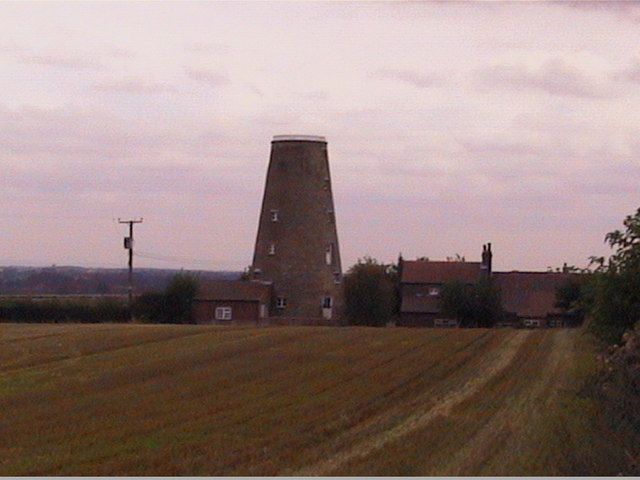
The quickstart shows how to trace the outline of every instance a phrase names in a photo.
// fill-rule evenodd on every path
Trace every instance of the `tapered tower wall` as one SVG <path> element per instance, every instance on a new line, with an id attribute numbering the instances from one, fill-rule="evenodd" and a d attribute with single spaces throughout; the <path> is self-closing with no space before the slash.
<path id="1" fill-rule="evenodd" d="M 274 299 L 270 311 L 273 316 L 314 318 L 323 317 L 339 323 L 343 307 L 342 272 L 326 141 L 323 137 L 307 136 L 277 136 L 273 138 L 251 274 L 253 278 L 273 282 Z"/>

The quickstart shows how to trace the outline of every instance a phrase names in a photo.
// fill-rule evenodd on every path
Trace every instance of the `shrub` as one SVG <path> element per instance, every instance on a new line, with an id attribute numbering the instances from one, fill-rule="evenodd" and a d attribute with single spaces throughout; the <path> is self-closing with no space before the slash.
<path id="1" fill-rule="evenodd" d="M 57 323 L 71 322 L 90 323 L 100 323 L 123 322 L 129 320 L 129 313 L 127 305 L 121 302 L 106 299 L 95 303 L 80 301 L 69 301 L 51 300 L 40 302 L 34 302 L 29 300 L 7 301 L 0 303 L 0 320 L 17 323 L 46 323 L 50 322 Z"/>
<path id="2" fill-rule="evenodd" d="M 624 441 L 628 463 L 628 471 L 622 473 L 630 475 L 640 475 L 640 409 L 637 405 L 640 405 L 640 322 L 631 330 L 627 331 L 622 337 L 622 344 L 611 346 L 608 353 L 603 358 L 604 368 L 598 383 L 598 392 L 604 408 L 604 413 L 610 424 L 619 434 L 619 438 Z"/>
<path id="3" fill-rule="evenodd" d="M 196 277 L 186 274 L 178 274 L 172 279 L 165 292 L 166 319 L 171 323 L 193 323 L 193 302 L 197 293 L 198 287 L 198 282 Z"/>
<path id="4" fill-rule="evenodd" d="M 614 343 L 620 340 L 625 330 L 632 328 L 640 319 L 640 209 L 633 215 L 627 216 L 624 222 L 625 231 L 616 230 L 605 235 L 605 240 L 615 251 L 606 262 L 604 258 L 592 258 L 592 264 L 598 264 L 591 287 L 589 302 L 589 313 L 592 319 L 589 327 L 601 338 L 610 343 Z"/>
<path id="5" fill-rule="evenodd" d="M 483 279 L 475 285 L 468 285 L 458 281 L 449 282 L 444 285 L 441 296 L 441 309 L 444 316 L 457 319 L 461 327 L 492 327 L 503 315 L 499 291 L 490 279 Z"/>
<path id="6" fill-rule="evenodd" d="M 351 267 L 345 276 L 345 313 L 350 324 L 357 325 L 385 326 L 392 317 L 397 301 L 395 279 L 398 273 L 393 266 L 383 264 L 370 257 L 366 257 Z"/>
<path id="7" fill-rule="evenodd" d="M 559 308 L 564 314 L 572 319 L 574 325 L 581 324 L 584 319 L 585 313 L 590 302 L 593 276 L 586 274 L 582 274 L 580 278 L 570 278 L 556 289 L 555 300 L 555 307 Z"/>
<path id="8" fill-rule="evenodd" d="M 163 293 L 148 293 L 140 296 L 136 301 L 134 307 L 134 315 L 141 320 L 153 323 L 193 323 L 193 301 L 196 295 L 198 287 L 198 282 L 196 277 L 185 274 L 177 274 L 172 280 Z"/>

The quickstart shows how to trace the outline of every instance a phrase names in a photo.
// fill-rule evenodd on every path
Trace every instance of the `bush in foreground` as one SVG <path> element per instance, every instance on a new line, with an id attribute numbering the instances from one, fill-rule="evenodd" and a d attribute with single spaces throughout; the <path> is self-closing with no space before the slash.
<path id="1" fill-rule="evenodd" d="M 592 258 L 592 263 L 597 265 L 592 281 L 588 298 L 588 310 L 592 320 L 590 325 L 593 332 L 608 343 L 615 343 L 619 341 L 625 331 L 632 328 L 640 319 L 640 209 L 633 215 L 628 215 L 624 221 L 625 231 L 616 230 L 607 234 L 605 240 L 614 251 L 607 261 L 603 258 Z"/>

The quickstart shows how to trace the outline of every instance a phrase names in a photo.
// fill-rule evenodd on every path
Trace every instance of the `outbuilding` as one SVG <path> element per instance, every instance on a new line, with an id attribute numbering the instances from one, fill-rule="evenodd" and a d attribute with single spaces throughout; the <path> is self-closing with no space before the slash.
<path id="1" fill-rule="evenodd" d="M 506 320 L 526 328 L 564 327 L 575 326 L 577 319 L 573 316 L 569 315 L 556 306 L 556 292 L 562 285 L 571 280 L 575 281 L 580 278 L 578 274 L 555 272 L 525 272 L 514 271 L 510 272 L 494 272 L 494 280 L 501 293 L 503 308 L 507 316 Z"/>
<path id="2" fill-rule="evenodd" d="M 213 281 L 201 284 L 197 295 L 194 301 L 194 316 L 196 323 L 205 324 L 258 324 L 260 320 L 268 317 L 272 294 L 272 287 L 271 283 L 255 281 Z"/>

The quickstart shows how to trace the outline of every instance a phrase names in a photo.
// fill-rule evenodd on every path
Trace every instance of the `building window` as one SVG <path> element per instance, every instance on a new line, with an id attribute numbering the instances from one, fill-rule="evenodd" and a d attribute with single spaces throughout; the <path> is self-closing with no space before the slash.
<path id="1" fill-rule="evenodd" d="M 284 297 L 277 297 L 276 302 L 276 308 L 280 309 L 284 309 L 286 307 L 287 303 L 287 299 Z"/>
<path id="2" fill-rule="evenodd" d="M 276 248 L 275 243 L 271 242 L 269 245 L 268 251 L 268 255 L 272 255 L 271 256 L 275 255 L 276 251 Z"/>
<path id="3" fill-rule="evenodd" d="M 333 265 L 333 244 L 329 244 L 326 246 L 325 253 L 325 260 L 327 265 Z"/>
<path id="4" fill-rule="evenodd" d="M 260 304 L 260 318 L 266 318 L 268 315 L 267 305 L 263 304 Z"/>
<path id="5" fill-rule="evenodd" d="M 429 287 L 429 295 L 432 296 L 438 296 L 440 293 L 440 288 L 436 287 Z"/>
<path id="6" fill-rule="evenodd" d="M 342 276 L 341 273 L 337 272 L 335 272 L 334 275 L 334 283 L 336 284 L 340 284 L 342 280 Z"/>
<path id="7" fill-rule="evenodd" d="M 274 222 L 278 222 L 280 218 L 279 217 L 279 211 L 277 210 L 271 210 L 270 215 L 271 221 Z"/>
<path id="8" fill-rule="evenodd" d="M 322 307 L 322 308 L 327 309 L 328 309 L 332 308 L 333 304 L 333 300 L 331 296 L 326 296 L 323 298 Z"/>
<path id="9" fill-rule="evenodd" d="M 230 307 L 217 307 L 215 310 L 215 319 L 218 320 L 231 320 L 232 318 L 232 308 Z"/>

